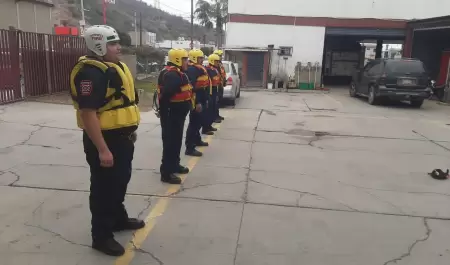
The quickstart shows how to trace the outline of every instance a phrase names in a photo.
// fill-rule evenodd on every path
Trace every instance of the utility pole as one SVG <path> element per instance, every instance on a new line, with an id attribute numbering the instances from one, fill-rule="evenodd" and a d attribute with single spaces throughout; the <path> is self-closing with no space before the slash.
<path id="1" fill-rule="evenodd" d="M 137 28 L 137 13 L 135 10 L 134 15 L 134 21 L 135 37 L 135 46 L 137 49 L 138 44 L 137 39 L 138 39 Z"/>
<path id="2" fill-rule="evenodd" d="M 139 37 L 140 43 L 140 47 L 142 47 L 142 12 L 139 12 L 139 27 L 140 33 L 139 31 L 140 35 L 140 39 Z"/>
<path id="3" fill-rule="evenodd" d="M 81 0 L 81 10 L 82 20 L 80 21 L 81 31 L 82 35 L 84 35 L 85 27 L 86 23 L 85 22 L 84 4 L 84 0 Z"/>
<path id="4" fill-rule="evenodd" d="M 191 0 L 191 39 L 190 48 L 192 49 L 194 48 L 193 44 L 194 32 L 194 4 L 193 0 Z"/>

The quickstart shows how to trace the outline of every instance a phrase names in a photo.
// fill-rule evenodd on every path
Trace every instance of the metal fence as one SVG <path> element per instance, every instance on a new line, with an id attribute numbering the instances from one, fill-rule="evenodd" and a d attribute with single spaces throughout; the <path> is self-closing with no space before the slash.
<path id="1" fill-rule="evenodd" d="M 78 58 L 86 53 L 84 41 L 80 37 L 62 36 L 16 31 L 0 30 L 0 104 L 8 103 L 21 100 L 27 97 L 41 96 L 53 93 L 69 91 L 69 77 L 71 69 L 76 62 Z"/>
<path id="2" fill-rule="evenodd" d="M 21 99 L 20 73 L 19 44 L 19 37 L 17 32 L 10 31 L 0 30 L 0 104 L 5 103 L 13 102 Z"/>

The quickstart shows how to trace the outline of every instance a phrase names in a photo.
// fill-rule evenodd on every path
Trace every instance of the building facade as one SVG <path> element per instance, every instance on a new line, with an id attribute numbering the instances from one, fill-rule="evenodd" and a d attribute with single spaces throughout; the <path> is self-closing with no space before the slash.
<path id="1" fill-rule="evenodd" d="M 45 33 L 49 34 L 53 33 L 53 27 L 52 14 L 53 4 L 51 0 L 0 0 L 0 29 L 8 29 L 13 28 L 28 32 Z"/>
<path id="2" fill-rule="evenodd" d="M 142 31 L 142 45 L 146 46 L 155 47 L 156 45 L 156 33 L 144 31 Z M 130 31 L 128 33 L 131 39 L 131 45 L 135 46 L 136 45 L 140 45 L 140 32 L 138 31 Z"/>
<path id="3" fill-rule="evenodd" d="M 337 81 L 339 76 L 338 72 L 348 72 L 364 63 L 364 48 L 359 44 L 367 41 L 376 43 L 378 48 L 377 53 L 381 54 L 382 43 L 402 43 L 406 37 L 407 22 L 411 20 L 442 16 L 446 15 L 450 9 L 450 1 L 432 0 L 416 0 L 412 6 L 410 0 L 348 0 L 344 1 L 326 0 L 309 1 L 305 0 L 281 0 L 277 1 L 263 0 L 229 0 L 229 21 L 227 28 L 225 49 L 232 51 L 228 54 L 242 58 L 243 70 L 251 80 L 258 78 L 258 72 L 263 71 L 263 75 L 259 76 L 262 85 L 271 80 L 288 76 L 295 77 L 297 81 L 308 76 L 308 82 L 321 83 L 326 79 Z M 250 57 L 259 63 L 250 62 L 248 58 L 250 53 L 256 53 L 248 49 L 256 50 L 258 55 L 252 54 Z M 311 80 L 311 71 L 316 74 L 315 80 Z M 245 50 L 238 54 L 239 49 Z M 316 71 L 322 76 L 317 77 Z M 342 71 L 343 67 L 349 71 Z M 309 72 L 302 75 L 305 71 Z"/>

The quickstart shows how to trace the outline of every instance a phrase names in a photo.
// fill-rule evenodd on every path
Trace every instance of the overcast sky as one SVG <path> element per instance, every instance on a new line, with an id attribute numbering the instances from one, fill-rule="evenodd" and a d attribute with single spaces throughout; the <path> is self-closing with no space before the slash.
<path id="1" fill-rule="evenodd" d="M 161 9 L 169 13 L 181 16 L 187 19 L 191 18 L 190 17 L 191 7 L 191 0 L 160 0 L 160 3 Z M 149 4 L 154 5 L 155 0 L 143 0 Z M 194 0 L 194 9 L 195 11 L 195 7 L 197 0 Z"/>

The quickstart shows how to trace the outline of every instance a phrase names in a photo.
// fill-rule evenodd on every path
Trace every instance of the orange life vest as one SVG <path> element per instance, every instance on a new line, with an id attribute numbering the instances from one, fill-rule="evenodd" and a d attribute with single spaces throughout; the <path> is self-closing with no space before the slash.
<path id="1" fill-rule="evenodd" d="M 178 73 L 179 74 L 182 81 L 181 90 L 181 92 L 174 95 L 170 100 L 172 102 L 180 102 L 191 101 L 193 96 L 192 93 L 192 86 L 189 82 L 189 80 L 187 76 L 176 67 L 174 66 L 165 66 L 163 70 L 161 71 L 163 71 L 162 75 L 164 75 L 169 72 L 174 71 Z M 162 95 L 162 91 L 164 90 L 164 84 L 159 84 L 157 89 L 158 97 L 160 100 Z"/>
<path id="2" fill-rule="evenodd" d="M 194 66 L 203 72 L 203 74 L 198 77 L 196 82 L 194 86 L 196 90 L 197 89 L 208 89 L 210 88 L 210 84 L 211 82 L 206 69 L 204 66 L 197 64 L 192 64 L 192 66 Z"/>
<path id="3" fill-rule="evenodd" d="M 210 65 L 209 64 L 208 68 L 216 72 L 217 74 L 213 77 L 211 79 L 211 85 L 216 87 L 220 85 L 221 83 L 221 76 L 217 69 L 218 68 L 213 67 Z"/>

